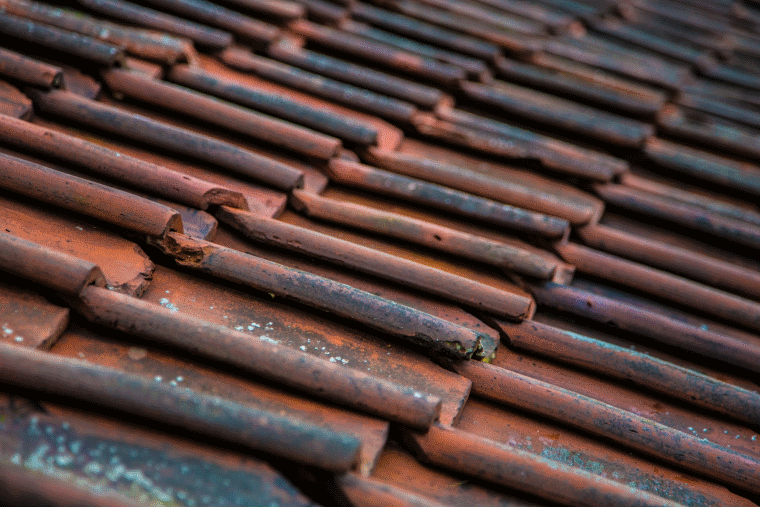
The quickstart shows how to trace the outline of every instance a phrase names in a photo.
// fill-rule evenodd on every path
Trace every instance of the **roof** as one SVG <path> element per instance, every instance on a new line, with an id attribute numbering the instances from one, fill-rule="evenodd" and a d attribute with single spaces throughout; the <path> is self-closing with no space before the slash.
<path id="1" fill-rule="evenodd" d="M 753 1 L 597 0 L 294 0 L 80 0 L 76 6 L 2 0 L 0 8 L 0 473 L 4 505 L 171 506 L 231 505 L 420 506 L 751 506 L 760 504 L 760 264 L 760 183 L 760 5 Z"/>

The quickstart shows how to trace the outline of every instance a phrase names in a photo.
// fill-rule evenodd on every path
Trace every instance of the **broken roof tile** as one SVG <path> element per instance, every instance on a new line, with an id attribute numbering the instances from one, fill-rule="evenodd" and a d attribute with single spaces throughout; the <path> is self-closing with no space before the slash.
<path id="1" fill-rule="evenodd" d="M 105 284 L 113 290 L 135 295 L 141 294 L 148 284 L 155 265 L 138 245 L 103 227 L 66 214 L 35 206 L 26 201 L 2 196 L 0 200 L 0 214 L 3 220 L 3 232 L 42 246 L 55 252 L 59 252 L 83 259 L 97 265 L 105 278 Z M 66 286 L 71 280 L 61 280 Z"/>
<path id="2" fill-rule="evenodd" d="M 82 17 L 61 4 L 7 0 L 0 22 L 13 52 L 0 52 L 8 117 L 0 117 L 6 184 L 14 190 L 0 199 L 0 215 L 7 237 L 3 263 L 7 319 L 3 389 L 13 396 L 0 422 L 2 480 L 13 487 L 15 505 L 34 497 L 12 481 L 35 480 L 45 502 L 63 507 L 70 498 L 92 506 L 250 502 L 256 496 L 284 503 L 338 505 L 657 505 L 752 507 L 760 498 L 758 431 L 757 232 L 760 222 L 754 184 L 760 17 L 757 0 L 535 0 L 273 0 L 79 0 Z M 77 434 L 138 454 L 134 460 L 105 465 L 20 434 L 44 407 L 49 437 L 67 440 L 62 420 L 76 421 Z M 73 187 L 120 196 L 89 207 Z M 117 382 L 87 383 L 66 371 L 84 372 Z M 108 421 L 121 408 L 135 431 Z M 154 452 L 162 437 L 172 459 Z M 149 457 L 167 465 L 156 478 Z M 16 345 L 51 345 L 52 354 Z M 295 440 L 313 436 L 308 454 Z M 37 302 L 50 314 L 35 318 Z M 86 116 L 99 110 L 103 124 Z"/>

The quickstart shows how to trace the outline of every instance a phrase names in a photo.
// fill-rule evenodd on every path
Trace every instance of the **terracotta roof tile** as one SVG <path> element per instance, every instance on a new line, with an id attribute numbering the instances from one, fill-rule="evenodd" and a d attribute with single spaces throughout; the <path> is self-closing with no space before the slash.
<path id="1" fill-rule="evenodd" d="M 163 505 L 488 506 L 505 505 L 750 507 L 760 503 L 760 353 L 758 165 L 760 6 L 756 0 L 476 0 L 139 0 L 80 0 L 77 6 L 6 0 L 0 12 L 0 263 L 0 486 L 9 505 Z"/>

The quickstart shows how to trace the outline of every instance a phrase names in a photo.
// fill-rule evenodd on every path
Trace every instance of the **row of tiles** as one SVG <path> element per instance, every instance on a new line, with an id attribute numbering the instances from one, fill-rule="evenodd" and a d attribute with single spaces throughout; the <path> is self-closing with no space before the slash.
<path id="1" fill-rule="evenodd" d="M 161 303 L 162 304 L 168 305 L 170 306 L 174 304 L 169 301 Z M 345 359 L 342 355 L 341 358 L 341 363 L 343 359 Z M 427 146 L 424 146 L 423 149 L 428 148 Z M 426 154 L 428 151 L 429 150 L 425 150 Z M 523 490 L 525 487 L 525 485 L 523 485 Z M 568 501 L 573 501 L 571 500 L 565 500 Z M 474 270 L 472 271 L 476 271 L 478 270 Z M 729 445 L 731 444 L 727 444 L 725 445 Z M 446 439 L 443 440 L 446 441 Z M 577 501 L 577 500 L 578 499 L 574 500 Z M 252 324 L 247 324 L 250 325 Z M 417 165 L 419 165 L 418 163 Z M 163 297 L 162 299 L 164 299 Z M 168 299 L 167 297 L 166 299 Z M 450 441 L 449 443 L 451 443 Z M 492 451 L 493 453 L 493 450 Z"/>

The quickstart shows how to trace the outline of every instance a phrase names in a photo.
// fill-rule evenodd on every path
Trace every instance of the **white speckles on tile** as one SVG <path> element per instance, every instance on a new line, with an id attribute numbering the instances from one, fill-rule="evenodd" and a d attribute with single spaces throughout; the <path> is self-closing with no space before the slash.
<path id="1" fill-rule="evenodd" d="M 17 342 L 20 343 L 24 341 L 24 338 L 22 336 L 18 335 L 13 339 Z"/>
<path id="2" fill-rule="evenodd" d="M 271 338 L 267 335 L 260 335 L 259 338 L 261 340 L 270 343 L 275 344 L 279 344 L 280 342 L 281 341 L 277 340 Z"/>
<path id="3" fill-rule="evenodd" d="M 243 331 L 245 328 L 242 326 L 235 326 L 234 329 L 238 331 Z"/>
<path id="4" fill-rule="evenodd" d="M 307 347 L 303 345 L 302 344 L 299 348 L 300 350 L 305 351 L 307 350 Z"/>
<path id="5" fill-rule="evenodd" d="M 9 328 L 7 323 L 4 323 L 0 329 L 2 329 L 3 334 L 8 335 L 9 335 L 13 333 L 13 329 Z"/>
<path id="6" fill-rule="evenodd" d="M 168 309 L 172 312 L 174 312 L 178 311 L 178 309 L 175 305 L 171 303 L 169 299 L 165 298 L 162 298 L 159 302 L 160 305 Z"/>

